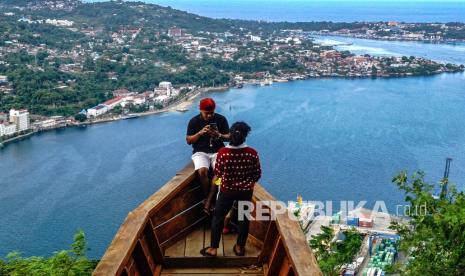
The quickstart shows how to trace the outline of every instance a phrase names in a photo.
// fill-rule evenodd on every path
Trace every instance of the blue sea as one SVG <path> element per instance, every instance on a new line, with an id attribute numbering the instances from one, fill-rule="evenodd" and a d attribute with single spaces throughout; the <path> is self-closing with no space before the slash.
<path id="1" fill-rule="evenodd" d="M 349 51 L 355 54 L 360 55 L 367 54 L 375 56 L 414 56 L 421 57 L 444 63 L 465 64 L 465 43 L 461 42 L 453 43 L 446 43 L 436 44 L 424 42 L 404 41 L 390 41 L 363 39 L 356 39 L 348 37 L 334 36 L 315 36 L 314 38 L 316 42 L 326 45 L 334 46 L 336 49 Z"/>
<path id="2" fill-rule="evenodd" d="M 391 178 L 401 170 L 425 170 L 429 181 L 435 183 L 441 178 L 446 157 L 453 157 L 450 179 L 463 189 L 465 181 L 465 130 L 462 123 L 465 116 L 465 74 L 444 75 L 395 79 L 320 79 L 277 84 L 264 88 L 250 86 L 210 95 L 218 102 L 218 112 L 224 114 L 230 122 L 244 120 L 253 127 L 248 143 L 260 152 L 263 168 L 263 177 L 260 182 L 281 201 L 294 200 L 299 193 L 306 200 L 332 200 L 337 208 L 342 200 L 367 201 L 371 206 L 375 200 L 384 200 L 390 211 L 396 211 L 396 204 L 402 204 L 404 197 L 391 182 Z M 19 250 L 27 254 L 46 255 L 68 246 L 76 229 L 83 229 L 87 235 L 91 249 L 90 256 L 97 258 L 101 256 L 127 214 L 168 180 L 180 169 L 190 161 L 191 148 L 185 144 L 185 129 L 189 118 L 197 114 L 196 103 L 187 113 L 172 113 L 81 128 L 73 128 L 44 133 L 10 145 L 0 151 L 0 211 L 0 256 L 12 250 Z"/>
<path id="3" fill-rule="evenodd" d="M 163 6 L 167 6 L 197 14 L 214 18 L 227 18 L 253 20 L 301 22 L 306 21 L 327 21 L 342 22 L 365 21 L 391 21 L 414 22 L 465 22 L 465 1 L 461 0 L 443 1 L 428 0 L 424 1 L 420 0 L 409 1 L 397 0 L 392 1 L 378 0 L 365 1 L 361 0 L 352 1 L 346 0 L 288 0 L 195 0 L 149 0 L 144 2 L 156 3 Z"/>
<path id="4" fill-rule="evenodd" d="M 465 117 L 465 73 L 420 77 L 389 79 L 320 79 L 276 84 L 266 87 L 247 86 L 242 89 L 232 89 L 226 92 L 209 94 L 218 102 L 218 111 L 226 116 L 230 122 L 244 120 L 253 127 L 248 143 L 259 151 L 263 167 L 263 177 L 260 182 L 281 201 L 294 200 L 299 193 L 306 200 L 334 201 L 335 206 L 341 200 L 367 201 L 372 204 L 377 200 L 385 201 L 390 211 L 396 211 L 396 204 L 402 204 L 404 196 L 391 182 L 392 177 L 401 170 L 425 170 L 429 182 L 436 183 L 442 176 L 446 157 L 452 157 L 450 180 L 465 190 L 465 129 L 462 122 Z M 171 113 L 80 128 L 71 128 L 48 132 L 8 145 L 0 151 L 0 256 L 17 249 L 27 255 L 49 255 L 58 250 L 68 248 L 76 231 L 83 228 L 87 236 L 92 259 L 101 257 L 126 215 L 159 188 L 190 160 L 190 147 L 184 143 L 187 120 L 197 114 L 196 103 L 185 113 Z M 350 50 L 359 53 L 425 56 L 440 61 L 465 64 L 462 45 L 437 45 L 412 42 L 385 42 L 334 37 L 318 37 L 322 41 L 328 43 L 352 43 Z M 189 5 L 203 10 L 200 14 L 208 15 L 208 5 L 214 5 L 217 17 L 225 16 L 229 7 L 231 17 L 247 16 L 269 20 L 282 20 L 288 17 L 302 18 L 313 13 L 298 11 L 291 5 L 286 5 L 286 14 L 261 1 L 249 2 L 250 12 L 239 13 L 239 2 L 205 2 L 176 1 L 177 5 Z M 411 16 L 411 20 L 455 21 L 461 6 L 450 11 L 435 7 Z M 339 19 L 345 21 L 357 20 L 372 15 L 354 11 L 335 10 L 326 20 Z M 403 11 L 385 11 L 384 15 L 407 16 Z"/>

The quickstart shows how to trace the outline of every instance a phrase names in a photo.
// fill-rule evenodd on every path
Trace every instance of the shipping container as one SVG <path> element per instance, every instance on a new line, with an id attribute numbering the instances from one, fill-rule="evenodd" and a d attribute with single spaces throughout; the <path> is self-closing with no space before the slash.
<path id="1" fill-rule="evenodd" d="M 347 225 L 349 226 L 353 226 L 358 227 L 359 221 L 359 219 L 355 217 L 347 217 Z"/>

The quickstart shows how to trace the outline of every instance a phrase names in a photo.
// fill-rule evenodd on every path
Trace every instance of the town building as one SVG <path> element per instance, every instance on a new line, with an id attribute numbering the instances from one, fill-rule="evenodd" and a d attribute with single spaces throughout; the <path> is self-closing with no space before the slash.
<path id="1" fill-rule="evenodd" d="M 49 24 L 60 27 L 70 27 L 75 23 L 72 21 L 64 20 L 50 19 L 46 19 L 45 22 L 47 24 Z"/>
<path id="2" fill-rule="evenodd" d="M 341 57 L 341 53 L 339 51 L 333 50 L 328 50 L 320 53 L 320 56 L 321 58 L 330 59 L 340 58 Z"/>
<path id="3" fill-rule="evenodd" d="M 112 92 L 114 97 L 123 96 L 127 96 L 135 94 L 135 93 L 128 91 L 130 90 L 124 89 L 117 89 Z"/>
<path id="4" fill-rule="evenodd" d="M 92 117 L 96 117 L 105 114 L 109 110 L 107 106 L 102 104 L 99 104 L 98 106 L 91 108 L 87 110 L 87 116 L 88 118 Z"/>
<path id="5" fill-rule="evenodd" d="M 168 36 L 173 37 L 181 37 L 183 34 L 183 32 L 181 28 L 175 27 L 173 27 L 168 30 Z"/>
<path id="6" fill-rule="evenodd" d="M 3 75 L 0 75 L 0 85 L 7 84 L 8 82 L 8 77 Z"/>
<path id="7" fill-rule="evenodd" d="M 25 109 L 19 110 L 11 109 L 10 112 L 10 123 L 12 123 L 17 126 L 16 127 L 16 131 L 20 132 L 29 129 L 30 123 L 29 112 Z"/>
<path id="8" fill-rule="evenodd" d="M 171 82 L 163 81 L 164 82 L 160 82 L 158 87 L 154 89 L 154 93 L 160 96 L 164 96 L 171 97 L 179 95 L 179 91 L 173 88 Z"/>
<path id="9" fill-rule="evenodd" d="M 118 96 L 114 98 L 106 101 L 102 104 L 106 106 L 107 106 L 108 110 L 110 110 L 119 105 L 124 101 L 124 97 L 122 96 Z"/>
<path id="10" fill-rule="evenodd" d="M 138 96 L 134 96 L 133 103 L 136 105 L 141 105 L 146 103 L 146 99 L 145 95 L 136 95 Z"/>
<path id="11" fill-rule="evenodd" d="M 5 136 L 7 136 L 12 135 L 16 133 L 16 125 L 12 124 L 9 124 L 9 123 L 5 121 L 1 122 L 0 120 L 0 137 Z"/>
<path id="12" fill-rule="evenodd" d="M 250 35 L 250 40 L 254 42 L 260 42 L 261 40 L 262 39 L 258 36 Z"/>

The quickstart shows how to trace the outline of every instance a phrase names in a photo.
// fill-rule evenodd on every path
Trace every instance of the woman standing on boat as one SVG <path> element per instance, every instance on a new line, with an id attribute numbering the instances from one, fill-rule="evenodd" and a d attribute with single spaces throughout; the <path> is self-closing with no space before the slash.
<path id="1" fill-rule="evenodd" d="M 215 169 L 215 176 L 212 182 L 214 184 L 219 177 L 221 181 L 220 191 L 216 202 L 212 221 L 211 238 L 211 246 L 201 250 L 201 254 L 205 256 L 216 256 L 220 241 L 225 217 L 232 208 L 234 201 L 251 201 L 253 193 L 254 186 L 261 176 L 261 170 L 259 158 L 257 151 L 245 144 L 246 138 L 251 129 L 249 125 L 244 122 L 235 122 L 230 129 L 230 141 L 229 145 L 219 150 L 217 157 Z M 247 240 L 249 228 L 249 220 L 246 217 L 238 222 L 238 238 L 233 250 L 237 256 L 244 256 L 245 252 L 245 245 Z M 214 195 L 214 189 L 212 188 L 205 206 L 208 211 Z"/>

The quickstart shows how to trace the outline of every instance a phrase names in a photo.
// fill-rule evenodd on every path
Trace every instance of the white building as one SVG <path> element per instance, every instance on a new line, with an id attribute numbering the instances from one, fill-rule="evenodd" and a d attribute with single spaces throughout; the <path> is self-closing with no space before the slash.
<path id="1" fill-rule="evenodd" d="M 3 84 L 8 83 L 8 77 L 3 75 L 0 75 L 0 84 Z"/>
<path id="2" fill-rule="evenodd" d="M 159 83 L 159 88 L 172 89 L 173 87 L 172 88 L 172 83 L 170 82 L 164 81 Z"/>
<path id="3" fill-rule="evenodd" d="M 262 39 L 258 36 L 250 35 L 250 40 L 254 42 L 260 42 L 261 40 Z"/>
<path id="4" fill-rule="evenodd" d="M 16 131 L 23 131 L 29 129 L 30 124 L 29 113 L 26 109 L 19 110 L 11 109 L 10 112 L 10 123 L 12 123 L 16 125 Z"/>
<path id="5" fill-rule="evenodd" d="M 159 83 L 159 87 L 154 89 L 155 94 L 159 95 L 160 96 L 167 95 L 165 96 L 171 97 L 179 95 L 179 91 L 174 89 L 171 83 L 171 82 L 164 81 Z"/>
<path id="6" fill-rule="evenodd" d="M 46 24 L 50 24 L 55 26 L 64 27 L 70 27 L 75 23 L 72 21 L 64 20 L 50 19 L 46 19 L 45 22 Z"/>
<path id="7" fill-rule="evenodd" d="M 137 95 L 139 96 L 135 96 L 133 102 L 136 105 L 141 105 L 146 103 L 146 100 L 145 95 Z"/>
<path id="8" fill-rule="evenodd" d="M 39 122 L 39 126 L 43 128 L 50 128 L 55 127 L 57 123 L 55 119 L 50 119 L 43 121 Z"/>
<path id="9" fill-rule="evenodd" d="M 164 95 L 162 95 L 157 97 L 153 100 L 156 102 L 164 104 L 168 101 L 168 98 L 169 100 L 168 96 Z"/>
<path id="10" fill-rule="evenodd" d="M 12 124 L 8 124 L 7 122 L 4 122 L 0 123 L 0 137 L 14 134 L 15 132 L 16 134 L 16 125 Z"/>
<path id="11" fill-rule="evenodd" d="M 89 109 L 87 111 L 87 116 L 88 118 L 92 117 L 96 117 L 106 113 L 109 110 L 107 106 L 101 104 L 97 106 Z"/>

